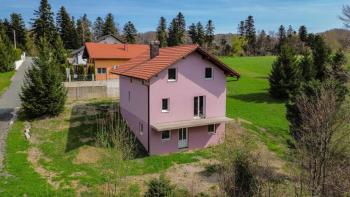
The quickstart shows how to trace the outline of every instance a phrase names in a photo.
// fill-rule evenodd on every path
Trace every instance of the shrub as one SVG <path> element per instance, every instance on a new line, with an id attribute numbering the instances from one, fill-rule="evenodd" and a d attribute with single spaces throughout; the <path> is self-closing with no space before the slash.
<path id="1" fill-rule="evenodd" d="M 16 61 L 21 59 L 22 51 L 20 48 L 16 48 L 15 50 L 14 48 L 15 59 Z"/>
<path id="2" fill-rule="evenodd" d="M 6 36 L 3 32 L 0 32 L 0 72 L 8 72 L 14 70 L 15 54 L 15 52 L 13 48 L 9 42 Z"/>
<path id="3" fill-rule="evenodd" d="M 157 179 L 152 179 L 148 184 L 148 190 L 145 194 L 145 197 L 166 197 L 171 195 L 175 188 L 170 182 L 170 180 L 166 179 L 163 174 Z"/>

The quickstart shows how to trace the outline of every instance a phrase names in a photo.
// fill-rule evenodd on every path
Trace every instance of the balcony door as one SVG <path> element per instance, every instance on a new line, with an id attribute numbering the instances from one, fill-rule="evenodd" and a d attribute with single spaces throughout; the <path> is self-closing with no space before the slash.
<path id="1" fill-rule="evenodd" d="M 178 148 L 187 148 L 188 146 L 188 129 L 186 128 L 182 128 L 180 129 L 179 130 L 179 136 L 178 134 L 179 139 L 178 144 Z"/>
<path id="2" fill-rule="evenodd" d="M 196 96 L 198 97 L 194 97 L 194 117 L 197 118 L 205 118 L 205 97 L 203 96 Z"/>

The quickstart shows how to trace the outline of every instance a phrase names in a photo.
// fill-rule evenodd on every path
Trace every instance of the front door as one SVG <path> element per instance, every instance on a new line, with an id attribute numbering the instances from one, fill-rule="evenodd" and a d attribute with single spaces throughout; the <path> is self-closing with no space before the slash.
<path id="1" fill-rule="evenodd" d="M 183 128 L 179 129 L 179 135 L 178 148 L 187 148 L 188 146 L 188 132 L 187 128 Z"/>

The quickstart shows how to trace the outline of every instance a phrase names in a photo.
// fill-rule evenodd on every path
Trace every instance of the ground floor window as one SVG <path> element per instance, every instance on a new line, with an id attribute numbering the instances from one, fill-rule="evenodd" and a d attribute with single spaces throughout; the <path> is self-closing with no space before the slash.
<path id="1" fill-rule="evenodd" d="M 161 139 L 164 141 L 170 140 L 171 136 L 171 132 L 168 130 L 166 131 L 162 131 Z"/>
<path id="2" fill-rule="evenodd" d="M 216 125 L 214 124 L 210 125 L 208 125 L 208 133 L 216 133 Z"/>
<path id="3" fill-rule="evenodd" d="M 143 124 L 141 123 L 139 123 L 139 131 L 140 135 L 143 135 L 143 129 L 144 131 L 143 127 Z"/>
<path id="4" fill-rule="evenodd" d="M 107 69 L 105 68 L 97 68 L 97 73 L 100 74 L 106 74 L 107 73 Z"/>

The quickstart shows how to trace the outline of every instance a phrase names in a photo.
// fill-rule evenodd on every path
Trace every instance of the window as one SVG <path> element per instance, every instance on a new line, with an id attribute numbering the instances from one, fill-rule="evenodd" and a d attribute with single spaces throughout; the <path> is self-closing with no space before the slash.
<path id="1" fill-rule="evenodd" d="M 100 74 L 106 74 L 107 72 L 106 68 L 97 68 L 97 73 Z"/>
<path id="2" fill-rule="evenodd" d="M 139 131 L 140 135 L 143 135 L 143 124 L 141 123 L 139 123 Z"/>
<path id="3" fill-rule="evenodd" d="M 130 83 L 134 82 L 133 81 L 132 77 L 130 77 Z"/>
<path id="4" fill-rule="evenodd" d="M 171 136 L 171 133 L 168 129 L 167 131 L 163 131 L 161 137 L 161 138 L 163 141 L 167 141 L 170 140 Z"/>
<path id="5" fill-rule="evenodd" d="M 194 97 L 194 117 L 200 118 L 204 118 L 205 117 L 204 110 L 204 104 L 205 100 L 204 96 L 196 96 L 198 97 Z"/>
<path id="6" fill-rule="evenodd" d="M 128 91 L 128 100 L 130 104 L 131 102 L 131 93 L 132 92 Z"/>
<path id="7" fill-rule="evenodd" d="M 118 65 L 114 65 L 113 68 L 114 69 L 118 68 Z"/>
<path id="8" fill-rule="evenodd" d="M 168 71 L 168 81 L 176 81 L 176 68 L 169 68 Z"/>
<path id="9" fill-rule="evenodd" d="M 162 101 L 162 112 L 169 112 L 169 98 L 163 98 Z"/>
<path id="10" fill-rule="evenodd" d="M 208 125 L 208 133 L 216 133 L 216 125 L 214 124 L 210 125 Z"/>
<path id="11" fill-rule="evenodd" d="M 212 67 L 209 67 L 205 68 L 205 79 L 213 79 L 213 68 Z"/>

